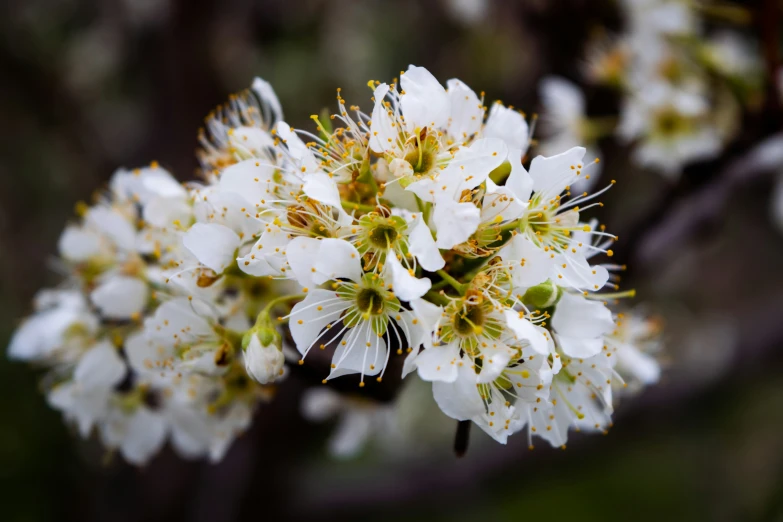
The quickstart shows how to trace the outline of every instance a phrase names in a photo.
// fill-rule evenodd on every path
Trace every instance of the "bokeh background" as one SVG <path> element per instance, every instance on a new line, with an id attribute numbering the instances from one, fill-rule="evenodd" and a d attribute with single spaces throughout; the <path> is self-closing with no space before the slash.
<path id="1" fill-rule="evenodd" d="M 352 461 L 333 460 L 324 450 L 332 424 L 309 424 L 297 414 L 304 383 L 295 375 L 283 384 L 277 400 L 259 409 L 254 427 L 236 442 L 223 463 L 185 462 L 166 450 L 144 469 L 131 468 L 90 441 L 81 441 L 44 402 L 34 369 L 0 358 L 0 518 L 4 521 L 85 521 L 382 520 L 673 520 L 783 520 L 783 234 L 770 219 L 770 194 L 777 172 L 753 163 L 751 147 L 782 128 L 780 103 L 771 80 L 765 100 L 744 114 L 738 137 L 718 160 L 689 166 L 677 184 L 630 165 L 627 149 L 608 139 L 602 141 L 604 180 L 618 180 L 598 215 L 619 238 L 616 258 L 630 266 L 624 286 L 637 288 L 639 304 L 665 321 L 665 373 L 662 383 L 620 407 L 616 426 L 604 437 L 574 437 L 565 451 L 539 445 L 530 453 L 523 435 L 505 447 L 494 445 L 475 429 L 468 456 L 457 460 L 451 451 L 454 426 L 420 395 L 419 432 L 402 447 L 377 442 Z M 259 75 L 274 84 L 290 124 L 310 128 L 309 115 L 333 104 L 336 86 L 350 103 L 369 103 L 368 79 L 389 80 L 412 63 L 428 67 L 439 79 L 458 77 L 479 91 L 532 113 L 539 109 L 538 81 L 551 73 L 578 81 L 585 40 L 595 31 L 622 27 L 616 4 L 609 0 L 400 0 L 386 3 L 376 0 L 3 0 L 0 9 L 0 342 L 4 345 L 39 287 L 58 283 L 51 263 L 62 226 L 73 216 L 73 206 L 104 185 L 115 168 L 144 165 L 155 159 L 184 181 L 194 176 L 197 128 L 211 109 Z M 754 17 L 743 30 L 759 38 L 769 79 L 779 65 L 782 4 L 777 0 L 745 2 Z M 596 116 L 617 111 L 617 100 L 610 91 L 588 89 L 588 112 Z"/>

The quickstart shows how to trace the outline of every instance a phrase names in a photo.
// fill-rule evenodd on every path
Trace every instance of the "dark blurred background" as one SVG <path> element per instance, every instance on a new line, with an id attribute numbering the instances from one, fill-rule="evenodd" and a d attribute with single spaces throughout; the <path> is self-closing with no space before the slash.
<path id="1" fill-rule="evenodd" d="M 38 372 L 0 357 L 0 521 L 111 521 L 354 520 L 638 520 L 783 520 L 783 236 L 770 219 L 771 168 L 753 166 L 752 146 L 781 129 L 780 101 L 770 94 L 760 106 L 745 113 L 738 138 L 718 160 L 690 166 L 676 184 L 630 165 L 627 150 L 610 139 L 602 141 L 604 180 L 618 179 L 599 216 L 620 236 L 615 257 L 630 266 L 624 286 L 638 288 L 637 302 L 666 321 L 665 375 L 661 384 L 620 406 L 617 425 L 605 437 L 574 436 L 566 451 L 537 446 L 531 453 L 522 434 L 507 447 L 491 444 L 475 429 L 468 457 L 457 460 L 451 452 L 451 435 L 423 434 L 392 458 L 376 445 L 351 462 L 333 460 L 324 451 L 331 424 L 308 424 L 296 413 L 304 384 L 295 375 L 282 385 L 278 399 L 260 409 L 253 428 L 236 442 L 223 463 L 185 462 L 167 450 L 142 470 L 129 467 L 91 441 L 81 441 L 46 404 L 37 386 Z M 368 79 L 389 80 L 412 63 L 428 67 L 441 81 L 457 76 L 492 101 L 496 98 L 532 113 L 538 109 L 538 80 L 551 73 L 579 81 L 585 41 L 598 28 L 620 29 L 621 19 L 613 1 L 575 0 L 426 0 L 422 1 L 280 0 L 4 0 L 0 6 L 0 338 L 5 344 L 38 288 L 59 282 L 51 267 L 58 236 L 78 200 L 89 200 L 118 166 L 133 167 L 156 160 L 184 181 L 194 176 L 196 135 L 205 115 L 231 93 L 247 87 L 256 74 L 273 83 L 290 124 L 310 129 L 309 115 L 333 105 L 336 86 L 347 100 L 370 111 Z M 756 16 L 743 30 L 760 38 L 769 76 L 779 64 L 781 2 L 762 0 L 745 4 Z M 615 113 L 618 99 L 609 91 L 586 89 L 591 115 Z M 448 424 L 437 411 L 421 424 Z"/>

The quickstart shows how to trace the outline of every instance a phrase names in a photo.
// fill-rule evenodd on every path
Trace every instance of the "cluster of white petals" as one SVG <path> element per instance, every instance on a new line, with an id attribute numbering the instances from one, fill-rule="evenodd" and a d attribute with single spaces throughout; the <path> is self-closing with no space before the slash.
<path id="1" fill-rule="evenodd" d="M 540 84 L 543 129 L 542 152 L 547 153 L 575 145 L 593 148 L 600 138 L 614 134 L 619 141 L 633 147 L 631 158 L 635 164 L 655 170 L 672 179 L 676 179 L 684 167 L 691 163 L 716 158 L 737 131 L 741 105 L 751 105 L 763 84 L 763 67 L 755 43 L 741 34 L 721 28 L 708 30 L 698 5 L 684 0 L 623 0 L 620 5 L 624 21 L 624 31 L 618 35 L 603 35 L 590 43 L 585 59 L 584 76 L 588 84 L 607 86 L 617 91 L 621 100 L 619 117 L 614 115 L 587 116 L 586 96 L 578 85 L 559 77 L 545 77 Z"/>
<path id="2" fill-rule="evenodd" d="M 248 427 L 258 402 L 273 397 L 274 383 L 301 365 L 322 372 L 317 381 L 346 380 L 367 391 L 390 372 L 431 382 L 433 398 L 446 416 L 474 423 L 499 442 L 522 430 L 558 446 L 565 445 L 570 429 L 604 432 L 609 426 L 617 392 L 627 385 L 634 390 L 657 381 L 660 369 L 648 342 L 656 334 L 653 323 L 613 312 L 608 305 L 634 293 L 619 291 L 616 273 L 624 267 L 611 263 L 613 235 L 582 216 L 604 189 L 592 194 L 572 190 L 598 163 L 578 146 L 527 159 L 531 131 L 523 114 L 498 102 L 487 108 L 482 97 L 457 79 L 443 85 L 424 68 L 412 66 L 392 83 L 370 82 L 373 106 L 369 114 L 346 104 L 338 92 L 338 113 L 326 119 L 313 117 L 318 129 L 313 133 L 288 126 L 274 91 L 262 79 L 209 116 L 201 141 L 202 180 L 181 184 L 156 163 L 142 169 L 117 171 L 96 204 L 79 206 L 79 219 L 65 228 L 58 247 L 69 277 L 57 288 L 40 292 L 34 313 L 21 324 L 10 345 L 9 356 L 48 367 L 45 386 L 50 404 L 78 426 L 81 436 L 97 433 L 104 444 L 134 463 L 146 463 L 167 441 L 184 457 L 220 459 L 233 439 Z M 314 419 L 347 411 L 334 451 L 345 454 L 382 417 L 354 414 L 329 391 L 304 406 Z"/>

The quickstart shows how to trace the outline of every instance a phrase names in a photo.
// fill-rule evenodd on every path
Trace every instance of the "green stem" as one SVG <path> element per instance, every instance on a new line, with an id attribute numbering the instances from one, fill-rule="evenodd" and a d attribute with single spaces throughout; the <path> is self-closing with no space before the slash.
<path id="1" fill-rule="evenodd" d="M 422 214 L 424 223 L 428 225 L 431 212 L 432 204 L 423 202 L 418 196 L 415 196 L 417 206 L 419 210 Z"/>
<path id="2" fill-rule="evenodd" d="M 462 284 L 456 279 L 446 272 L 445 270 L 441 269 L 436 272 L 439 276 L 456 290 L 460 295 L 464 295 L 465 290 L 467 285 Z"/>
<path id="3" fill-rule="evenodd" d="M 219 324 L 214 327 L 216 333 L 225 340 L 236 350 L 241 348 L 242 340 L 244 333 L 229 329 Z"/>
<path id="4" fill-rule="evenodd" d="M 439 290 L 447 286 L 449 286 L 449 282 L 445 280 L 439 281 L 441 282 L 436 283 L 431 286 L 431 290 Z"/>
<path id="5" fill-rule="evenodd" d="M 693 8 L 707 16 L 725 21 L 742 25 L 749 25 L 753 20 L 753 13 L 747 8 L 723 2 L 710 4 L 706 4 L 699 2 L 692 2 Z"/>
<path id="6" fill-rule="evenodd" d="M 376 211 L 376 207 L 373 206 L 356 203 L 341 201 L 342 206 L 347 210 L 356 210 L 367 213 Z"/>
<path id="7" fill-rule="evenodd" d="M 625 291 L 599 294 L 592 294 L 588 297 L 595 299 L 611 299 L 630 298 L 634 298 L 636 295 L 636 290 L 634 289 Z"/>
<path id="8" fill-rule="evenodd" d="M 444 296 L 437 292 L 431 290 L 426 293 L 424 297 L 430 301 L 435 304 L 443 305 L 444 306 L 449 304 L 449 300 Z"/>
<path id="9" fill-rule="evenodd" d="M 263 308 L 257 317 L 256 324 L 257 327 L 263 326 L 262 321 L 266 318 L 268 318 L 269 314 L 274 306 L 287 301 L 301 299 L 303 299 L 307 296 L 304 294 L 294 294 L 292 295 L 282 296 L 269 301 L 267 305 Z"/>

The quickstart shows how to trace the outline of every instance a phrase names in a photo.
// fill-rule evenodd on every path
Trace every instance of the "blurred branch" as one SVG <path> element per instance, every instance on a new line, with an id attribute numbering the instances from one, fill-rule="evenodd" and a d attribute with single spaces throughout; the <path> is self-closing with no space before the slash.
<path id="1" fill-rule="evenodd" d="M 750 183 L 783 167 L 783 134 L 778 134 L 767 139 L 747 153 L 731 162 L 718 178 L 699 191 L 687 197 L 672 207 L 665 217 L 643 237 L 637 250 L 633 261 L 639 269 L 644 269 L 650 267 L 678 250 L 707 226 L 717 223 L 732 194 L 742 186 Z"/>

